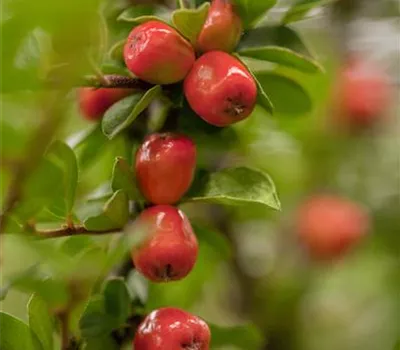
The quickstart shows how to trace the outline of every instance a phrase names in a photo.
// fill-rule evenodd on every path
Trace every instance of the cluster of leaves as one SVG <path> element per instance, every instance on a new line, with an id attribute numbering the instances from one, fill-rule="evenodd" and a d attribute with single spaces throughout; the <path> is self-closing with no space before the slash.
<path id="1" fill-rule="evenodd" d="M 0 313 L 1 330 L 0 347 L 6 349 L 50 350 L 54 348 L 53 335 L 57 328 L 54 318 L 69 310 L 71 333 L 85 349 L 117 349 L 137 317 L 155 308 L 168 305 L 191 308 L 200 295 L 204 284 L 218 263 L 229 260 L 231 252 L 227 240 L 216 231 L 201 224 L 194 224 L 200 243 L 200 256 L 194 271 L 183 281 L 162 286 L 146 282 L 134 271 L 125 280 L 109 277 L 113 267 L 122 263 L 140 234 L 122 231 L 138 213 L 145 203 L 136 186 L 132 165 L 137 142 L 144 133 L 162 130 L 173 111 L 176 129 L 193 138 L 200 149 L 206 144 L 229 133 L 231 129 L 220 129 L 207 125 L 194 114 L 183 100 L 181 86 L 177 84 L 169 87 L 154 86 L 146 91 L 139 91 L 113 105 L 105 114 L 101 123 L 69 137 L 67 142 L 55 141 L 49 146 L 32 173 L 21 186 L 22 197 L 8 221 L 7 232 L 31 234 L 16 237 L 14 244 L 32 258 L 28 266 L 8 276 L 1 291 L 1 297 L 5 298 L 10 287 L 33 295 L 28 305 L 29 325 L 5 313 Z M 288 26 L 289 22 L 302 19 L 310 9 L 327 1 L 300 1 L 287 12 L 279 23 L 265 25 L 260 22 L 277 1 L 236 0 L 235 4 L 243 20 L 245 31 L 235 55 L 247 65 L 257 81 L 259 90 L 258 105 L 270 114 L 300 113 L 311 109 L 311 100 L 295 72 L 309 74 L 323 71 L 295 30 Z M 155 17 L 174 26 L 193 43 L 204 22 L 210 5 L 206 1 L 180 1 L 178 9 L 173 11 L 163 6 L 137 5 L 125 8 L 117 3 L 103 5 L 100 24 L 101 31 L 108 40 L 99 40 L 98 48 L 89 53 L 101 73 L 131 76 L 123 64 L 122 45 L 131 27 Z M 16 90 L 24 80 L 24 88 L 33 89 L 42 86 L 36 70 L 51 49 L 45 42 L 63 39 L 62 30 L 64 5 L 57 5 L 33 17 L 23 25 L 21 19 L 28 14 L 22 5 L 7 5 L 19 15 L 2 21 L 3 33 L 18 31 L 18 40 L 3 43 L 4 69 L 10 77 L 2 87 L 2 91 Z M 191 189 L 181 203 L 211 203 L 229 206 L 258 204 L 279 210 L 280 205 L 273 182 L 266 173 L 246 166 L 218 169 L 200 159 L 201 168 Z M 263 341 L 262 337 L 252 325 L 228 328 L 211 325 L 213 336 L 213 348 L 231 344 L 241 349 L 258 349 Z M 110 152 L 114 164 L 110 172 L 111 177 L 90 193 L 80 187 L 81 179 L 95 161 L 105 152 Z M 75 236 L 57 240 L 38 240 L 37 236 L 55 235 L 61 224 L 67 224 L 60 231 L 67 233 L 77 227 L 86 233 L 117 233 L 111 236 Z M 85 56 L 85 40 L 68 43 L 74 46 L 76 56 Z M 30 65 L 14 65 L 13 57 L 18 55 L 29 57 Z M 94 1 L 85 5 L 84 15 L 97 6 Z M 67 55 L 69 44 L 59 54 L 73 60 L 75 56 Z M 52 23 L 46 23 L 48 12 L 55 9 Z M 81 9 L 73 0 L 67 10 L 74 13 L 74 6 Z M 84 32 L 83 21 L 78 21 L 80 30 Z M 33 219 L 36 224 L 33 229 L 30 224 Z"/>

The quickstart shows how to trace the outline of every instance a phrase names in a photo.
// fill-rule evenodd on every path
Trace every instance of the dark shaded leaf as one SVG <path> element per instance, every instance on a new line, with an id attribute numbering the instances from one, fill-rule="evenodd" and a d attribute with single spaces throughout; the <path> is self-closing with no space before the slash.
<path id="1" fill-rule="evenodd" d="M 244 28 L 249 28 L 255 25 L 257 21 L 263 17 L 269 9 L 270 9 L 276 4 L 277 0 L 233 0 L 236 6 L 236 11 L 240 16 L 243 22 Z"/>

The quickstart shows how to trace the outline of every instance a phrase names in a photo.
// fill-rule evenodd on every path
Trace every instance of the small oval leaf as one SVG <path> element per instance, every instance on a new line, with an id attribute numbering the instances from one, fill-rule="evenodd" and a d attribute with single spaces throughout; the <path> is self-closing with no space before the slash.
<path id="1" fill-rule="evenodd" d="M 127 319 L 131 314 L 131 302 L 129 293 L 126 285 L 123 279 L 115 278 L 107 281 L 103 294 L 104 294 L 105 310 L 107 314 L 111 315 L 116 318 L 118 322 L 115 326 L 116 329 L 121 325 L 125 323 Z"/>
<path id="2" fill-rule="evenodd" d="M 36 294 L 33 294 L 28 304 L 29 325 L 33 332 L 41 343 L 44 350 L 54 350 L 53 343 L 54 321 L 49 312 L 48 306 L 43 299 Z"/>
<path id="3" fill-rule="evenodd" d="M 187 201 L 213 203 L 228 205 L 242 205 L 254 203 L 265 205 L 276 210 L 280 210 L 280 202 L 277 195 L 274 183 L 268 175 L 258 170 L 245 167 L 238 167 L 225 169 L 212 173 L 202 173 L 188 195 Z"/>
<path id="4" fill-rule="evenodd" d="M 111 186 L 113 191 L 124 190 L 128 195 L 130 200 L 137 200 L 142 198 L 141 194 L 139 190 L 136 185 L 136 181 L 134 172 L 131 169 L 129 165 L 125 159 L 118 157 L 115 161 L 113 169 L 112 182 Z"/>
<path id="5" fill-rule="evenodd" d="M 0 349 L 9 350 L 43 350 L 43 349 L 37 338 L 32 331 L 28 325 L 20 320 L 4 312 L 0 312 Z"/>
<path id="6" fill-rule="evenodd" d="M 249 72 L 253 77 L 256 83 L 257 87 L 257 103 L 264 108 L 271 114 L 273 114 L 274 108 L 273 104 L 271 100 L 267 94 L 265 92 L 262 85 L 260 83 L 257 78 L 249 67 L 244 61 L 238 54 L 234 54 L 241 62 L 246 67 Z"/>
<path id="7" fill-rule="evenodd" d="M 139 92 L 129 96 L 117 102 L 108 109 L 105 114 L 102 121 L 102 132 L 110 139 L 114 138 L 117 135 L 134 121 L 142 111 L 146 109 L 153 99 L 161 93 L 161 86 L 156 85 L 144 93 Z"/>
<path id="8" fill-rule="evenodd" d="M 179 31 L 182 35 L 186 37 L 194 45 L 207 17 L 208 12 L 210 5 L 209 3 L 205 3 L 197 9 L 190 9 L 182 8 L 174 11 L 172 15 L 172 21 L 174 25 Z"/>
<path id="9" fill-rule="evenodd" d="M 240 55 L 256 59 L 264 60 L 293 68 L 306 73 L 310 73 L 323 72 L 324 70 L 322 66 L 318 62 L 303 55 L 286 48 L 275 46 L 268 46 L 264 47 L 243 49 L 239 51 Z"/>
<path id="10" fill-rule="evenodd" d="M 244 28 L 250 28 L 254 26 L 258 20 L 264 16 L 268 10 L 272 8 L 276 4 L 277 0 L 232 0 L 236 6 L 236 11 L 240 16 L 243 22 Z"/>
<path id="11" fill-rule="evenodd" d="M 128 222 L 129 216 L 128 197 L 124 191 L 120 190 L 116 192 L 106 203 L 102 213 L 96 216 L 89 217 L 84 221 L 84 225 L 87 230 L 95 231 L 114 230 L 121 230 L 123 226 Z"/>
<path id="12" fill-rule="evenodd" d="M 258 81 L 271 99 L 274 106 L 274 110 L 276 114 L 298 115 L 310 112 L 312 109 L 312 101 L 307 91 L 297 82 L 287 76 L 272 72 L 257 72 L 256 74 Z"/>
<path id="13" fill-rule="evenodd" d="M 309 11 L 318 6 L 321 6 L 326 5 L 334 1 L 335 0 L 299 0 L 288 10 L 286 14 L 282 20 L 283 23 L 289 23 L 301 20 L 305 18 L 305 17 L 309 12 Z"/>

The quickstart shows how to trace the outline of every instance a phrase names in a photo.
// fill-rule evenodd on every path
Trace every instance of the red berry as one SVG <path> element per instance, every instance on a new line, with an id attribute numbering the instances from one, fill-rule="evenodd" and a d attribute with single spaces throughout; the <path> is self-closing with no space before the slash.
<path id="1" fill-rule="evenodd" d="M 302 204 L 298 212 L 297 221 L 297 231 L 302 242 L 306 247 L 311 255 L 316 258 L 325 259 L 337 258 L 351 248 L 367 233 L 368 227 L 368 217 L 361 207 L 354 203 L 343 198 L 327 195 L 320 195 L 311 198 Z"/>
<path id="2" fill-rule="evenodd" d="M 87 119 L 95 121 L 101 119 L 103 115 L 109 107 L 118 101 L 132 93 L 133 89 L 117 88 L 99 88 L 83 87 L 78 89 L 78 96 L 79 106 L 83 116 Z"/>
<path id="3" fill-rule="evenodd" d="M 173 28 L 162 22 L 152 20 L 138 26 L 133 29 L 129 35 L 124 48 L 124 57 L 127 67 L 131 71 L 139 78 L 150 83 L 157 84 L 170 84 L 178 82 L 184 79 L 194 62 L 195 58 L 194 50 L 190 43 L 184 38 Z"/>
<path id="4" fill-rule="evenodd" d="M 257 87 L 253 78 L 242 63 L 231 55 L 221 51 L 213 51 L 205 54 L 196 61 L 184 82 L 184 93 L 191 107 L 202 119 L 211 124 L 217 126 L 227 126 L 244 119 L 250 115 L 254 108 L 256 102 L 257 92 Z"/>
<path id="5" fill-rule="evenodd" d="M 379 68 L 360 59 L 351 59 L 339 74 L 339 79 L 337 87 L 338 103 L 339 110 L 336 116 L 340 125 L 354 127 L 368 127 L 379 121 L 387 109 L 389 105 L 391 97 L 391 90 L 388 77 Z"/>
<path id="6" fill-rule="evenodd" d="M 185 136 L 171 133 L 163 133 L 161 134 L 153 134 L 146 138 L 144 142 L 138 150 L 136 158 L 136 170 L 137 180 L 142 193 L 147 200 L 155 204 L 172 204 L 177 202 L 185 193 L 189 188 L 192 182 L 196 165 L 196 148 L 192 140 Z"/>
<path id="7" fill-rule="evenodd" d="M 137 227 L 145 233 L 145 238 L 139 247 L 134 248 L 132 252 L 133 261 L 137 270 L 150 280 L 156 282 L 164 282 L 181 279 L 188 275 L 194 266 L 197 258 L 198 250 L 198 243 L 189 221 L 185 214 L 177 208 L 166 205 L 160 205 L 151 207 L 142 212 L 135 223 L 135 227 Z"/>
<path id="8" fill-rule="evenodd" d="M 211 333 L 208 325 L 200 318 L 180 309 L 168 307 L 156 310 L 150 313 L 139 326 L 134 339 L 134 350 L 209 350 Z"/>
<path id="9" fill-rule="evenodd" d="M 204 25 L 197 39 L 197 46 L 200 51 L 205 52 L 217 50 L 228 52 L 232 52 L 238 43 L 242 32 L 242 25 L 240 17 L 235 12 L 230 0 L 213 0 Z"/>

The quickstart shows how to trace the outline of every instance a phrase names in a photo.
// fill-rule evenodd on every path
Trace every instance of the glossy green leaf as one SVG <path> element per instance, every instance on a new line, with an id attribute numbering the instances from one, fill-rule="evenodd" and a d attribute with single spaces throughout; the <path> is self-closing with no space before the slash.
<path id="1" fill-rule="evenodd" d="M 142 111 L 146 109 L 153 99 L 161 93 L 161 87 L 157 85 L 148 90 L 146 93 L 136 93 L 121 100 L 110 107 L 105 114 L 102 121 L 102 128 L 103 132 L 109 139 L 113 138 L 130 125 L 139 115 Z"/>
<path id="2" fill-rule="evenodd" d="M 36 337 L 27 324 L 16 318 L 6 313 L 0 312 L 0 349 L 9 350 L 44 350 Z"/>
<path id="3" fill-rule="evenodd" d="M 105 308 L 106 313 L 116 318 L 119 322 L 114 326 L 117 327 L 125 323 L 127 319 L 131 314 L 132 310 L 130 296 L 126 285 L 123 279 L 115 278 L 107 281 L 103 294 L 104 294 Z"/>
<path id="4" fill-rule="evenodd" d="M 256 75 L 259 82 L 270 98 L 274 106 L 274 110 L 276 114 L 299 115 L 310 112 L 312 109 L 312 101 L 307 91 L 296 81 L 287 76 L 272 72 L 257 72 Z"/>
<path id="5" fill-rule="evenodd" d="M 114 328 L 117 324 L 117 320 L 110 315 L 105 312 L 104 305 L 104 300 L 102 296 L 94 296 L 89 302 L 85 309 L 81 318 L 79 322 L 79 326 L 82 336 L 87 339 L 104 336 L 110 333 Z"/>
<path id="6" fill-rule="evenodd" d="M 257 87 L 257 103 L 264 108 L 271 114 L 273 114 L 274 108 L 273 104 L 271 100 L 267 94 L 265 92 L 262 85 L 260 83 L 257 78 L 244 60 L 239 55 L 235 54 L 234 55 L 242 62 L 243 66 L 244 64 L 251 75 L 252 75 L 256 83 Z"/>
<path id="7" fill-rule="evenodd" d="M 78 181 L 78 169 L 77 160 L 75 154 L 71 148 L 63 142 L 59 141 L 55 141 L 50 147 L 45 157 L 61 168 L 63 173 L 63 178 L 59 179 L 63 184 L 63 189 L 62 196 L 64 200 L 65 208 L 66 212 L 64 213 L 67 215 L 71 214 L 74 205 L 77 185 Z"/>
<path id="8" fill-rule="evenodd" d="M 274 46 L 268 46 L 264 47 L 243 49 L 238 53 L 243 56 L 250 57 L 255 59 L 264 60 L 286 66 L 293 68 L 306 73 L 310 73 L 323 72 L 324 70 L 320 64 L 314 60 L 286 48 Z"/>
<path id="9" fill-rule="evenodd" d="M 309 11 L 318 6 L 321 6 L 326 5 L 334 1 L 335 0 L 298 0 L 287 12 L 282 21 L 284 23 L 288 23 L 301 20 L 309 13 Z"/>
<path id="10" fill-rule="evenodd" d="M 197 9 L 190 9 L 182 8 L 174 11 L 172 15 L 172 21 L 174 25 L 180 32 L 183 35 L 194 45 L 207 17 L 208 12 L 210 5 L 209 3 L 205 3 Z"/>
<path id="11" fill-rule="evenodd" d="M 211 341 L 211 345 L 212 349 L 221 349 L 226 347 L 233 346 L 237 349 L 244 350 L 260 350 L 265 342 L 262 333 L 252 324 L 230 327 L 223 327 L 212 324 L 209 324 L 212 336 Z"/>
<path id="12" fill-rule="evenodd" d="M 286 26 L 278 25 L 280 26 L 264 26 L 253 28 L 245 32 L 239 44 L 238 49 L 239 51 L 250 48 L 257 48 L 267 46 L 274 46 L 283 47 L 309 56 L 310 54 L 309 50 L 300 36 L 294 29 Z"/>
<path id="13" fill-rule="evenodd" d="M 33 294 L 28 304 L 29 325 L 31 329 L 41 343 L 43 350 L 54 350 L 53 340 L 54 324 L 54 319 L 51 317 L 48 306 L 42 298 L 36 294 Z"/>
<path id="14" fill-rule="evenodd" d="M 254 26 L 258 20 L 262 18 L 266 13 L 270 9 L 276 4 L 277 0 L 234 0 L 236 7 L 237 12 L 240 16 L 243 22 L 244 28 L 249 28 Z"/>
<path id="15" fill-rule="evenodd" d="M 103 213 L 96 216 L 90 217 L 84 221 L 84 225 L 86 229 L 93 231 L 116 230 L 120 230 L 127 222 L 129 218 L 128 196 L 123 192 L 125 191 L 119 190 L 108 200 L 103 209 Z"/>
<path id="16" fill-rule="evenodd" d="M 245 167 L 231 168 L 223 169 L 213 173 L 205 173 L 200 175 L 198 181 L 194 185 L 187 197 L 186 200 L 197 202 L 214 203 L 226 205 L 236 205 L 261 204 L 269 207 L 273 209 L 280 210 L 280 203 L 276 191 L 275 186 L 269 175 L 258 170 Z"/>
<path id="17" fill-rule="evenodd" d="M 141 194 L 136 185 L 135 175 L 134 173 L 125 159 L 118 157 L 115 162 L 114 165 L 112 178 L 112 182 L 111 186 L 113 191 L 121 190 L 125 191 L 128 195 L 129 199 L 133 200 L 137 200 L 141 198 Z"/>
<path id="18" fill-rule="evenodd" d="M 146 310 L 150 311 L 160 307 L 172 306 L 186 309 L 192 306 L 201 296 L 203 292 L 203 287 L 207 281 L 211 279 L 218 265 L 225 260 L 229 259 L 231 255 L 231 246 L 227 239 L 222 234 L 202 225 L 193 225 L 193 228 L 198 238 L 199 246 L 199 254 L 195 266 L 188 276 L 179 281 L 162 284 L 149 282 L 148 289 L 148 294 L 146 306 Z"/>

